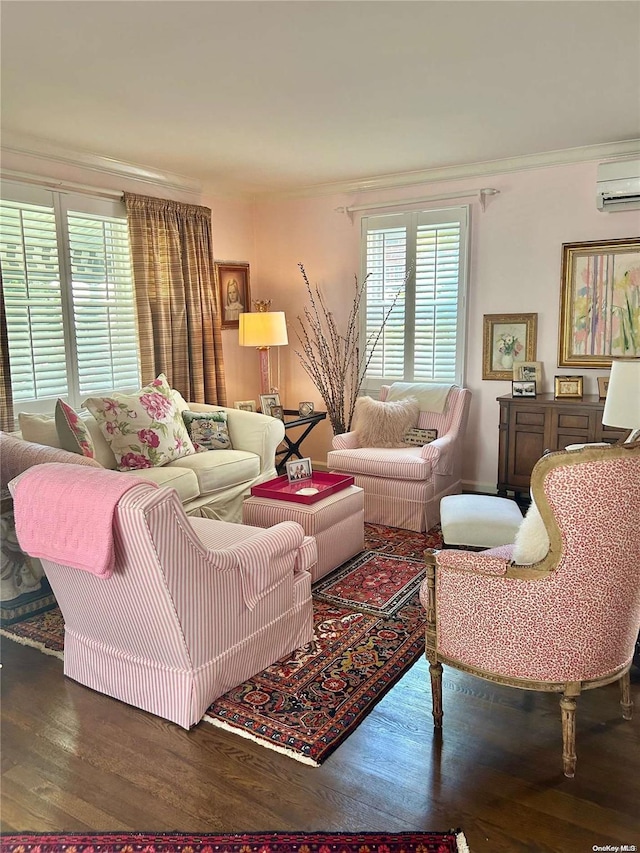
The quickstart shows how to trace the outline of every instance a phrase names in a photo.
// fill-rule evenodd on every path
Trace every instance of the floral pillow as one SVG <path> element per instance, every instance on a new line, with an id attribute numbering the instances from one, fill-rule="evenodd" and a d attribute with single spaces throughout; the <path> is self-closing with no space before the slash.
<path id="1" fill-rule="evenodd" d="M 72 408 L 62 400 L 58 398 L 55 410 L 55 423 L 60 445 L 65 450 L 79 454 L 89 458 L 95 458 L 95 447 L 87 425 Z"/>
<path id="2" fill-rule="evenodd" d="M 116 458 L 118 470 L 125 471 L 161 466 L 182 457 L 196 452 L 190 439 L 166 378 L 162 373 L 158 378 L 135 394 L 127 395 L 116 393 L 106 398 L 88 398 L 83 404 L 96 419 Z"/>
<path id="3" fill-rule="evenodd" d="M 232 449 L 232 445 L 228 430 L 226 412 L 205 412 L 199 413 L 188 411 L 183 411 L 182 416 L 189 435 L 197 452 L 221 449 Z"/>

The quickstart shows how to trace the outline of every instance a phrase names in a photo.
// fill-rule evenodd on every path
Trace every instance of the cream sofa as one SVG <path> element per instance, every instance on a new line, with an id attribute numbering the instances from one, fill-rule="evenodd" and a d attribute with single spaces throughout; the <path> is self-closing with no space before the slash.
<path id="1" fill-rule="evenodd" d="M 276 477 L 275 452 L 284 436 L 284 425 L 280 420 L 260 414 L 225 407 L 185 402 L 175 391 L 178 407 L 196 412 L 223 411 L 227 413 L 227 422 L 233 450 L 210 450 L 182 457 L 161 467 L 122 472 L 122 476 L 141 477 L 176 490 L 187 514 L 238 523 L 242 521 L 242 503 L 253 485 Z M 20 413 L 18 417 L 20 428 L 19 435 L 26 441 L 57 448 L 61 447 L 53 416 Z M 95 419 L 90 416 L 85 419 L 95 447 L 95 457 L 102 467 L 116 470 L 116 460 Z"/>

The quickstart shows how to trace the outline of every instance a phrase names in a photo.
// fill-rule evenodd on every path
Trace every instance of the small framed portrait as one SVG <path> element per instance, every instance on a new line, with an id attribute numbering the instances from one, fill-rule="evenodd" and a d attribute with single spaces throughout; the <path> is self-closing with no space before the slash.
<path id="1" fill-rule="evenodd" d="M 536 382 L 533 380 L 512 380 L 512 397 L 536 397 Z"/>
<path id="2" fill-rule="evenodd" d="M 284 421 L 284 408 L 280 405 L 272 405 L 270 408 L 270 412 L 271 416 L 280 420 Z"/>
<path id="3" fill-rule="evenodd" d="M 583 394 L 583 375 L 555 375 L 554 395 L 556 399 L 568 398 L 577 399 L 582 398 Z"/>
<path id="4" fill-rule="evenodd" d="M 271 408 L 274 406 L 281 406 L 279 394 L 275 393 L 271 393 L 273 394 L 260 395 L 260 400 L 261 410 L 263 414 L 270 415 L 271 413 Z"/>
<path id="5" fill-rule="evenodd" d="M 299 415 L 302 417 L 308 417 L 314 413 L 314 403 L 310 401 L 300 401 L 298 409 Z"/>
<path id="6" fill-rule="evenodd" d="M 239 314 L 251 311 L 250 282 L 249 264 L 240 262 L 214 261 L 215 274 L 218 290 L 218 298 L 221 317 L 221 329 L 239 329 Z"/>
<path id="7" fill-rule="evenodd" d="M 514 363 L 513 372 L 513 381 L 535 381 L 538 392 L 542 387 L 542 362 L 538 361 L 524 361 Z"/>
<path id="8" fill-rule="evenodd" d="M 606 399 L 607 391 L 610 378 L 609 376 L 600 376 L 602 377 L 597 377 L 599 398 L 600 400 Z"/>
<path id="9" fill-rule="evenodd" d="M 246 400 L 244 401 L 238 401 L 234 402 L 234 408 L 240 410 L 254 412 L 256 412 L 256 404 L 254 400 Z"/>
<path id="10" fill-rule="evenodd" d="M 312 469 L 311 458 L 301 458 L 303 459 L 293 460 L 286 463 L 286 471 L 289 483 L 298 482 L 311 479 L 313 474 Z"/>

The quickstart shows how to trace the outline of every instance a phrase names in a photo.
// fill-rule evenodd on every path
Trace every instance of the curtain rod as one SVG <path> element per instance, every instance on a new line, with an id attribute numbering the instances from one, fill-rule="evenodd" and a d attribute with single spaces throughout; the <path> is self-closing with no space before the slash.
<path id="1" fill-rule="evenodd" d="M 494 188 L 481 188 L 421 197 L 417 198 L 386 202 L 382 202 L 335 208 L 336 212 L 346 213 L 352 218 L 353 213 L 360 211 L 394 207 L 404 207 L 414 204 L 419 204 L 428 202 L 461 198 L 478 197 L 483 211 L 485 210 L 486 204 L 486 197 L 498 194 L 500 191 Z"/>
<path id="2" fill-rule="evenodd" d="M 75 192 L 108 198 L 117 199 L 122 199 L 124 195 L 123 191 L 94 187 L 89 185 L 61 180 L 48 178 L 27 173 L 8 170 L 2 170 L 2 178 L 6 180 L 15 180 L 20 182 L 32 184 L 54 190 Z"/>

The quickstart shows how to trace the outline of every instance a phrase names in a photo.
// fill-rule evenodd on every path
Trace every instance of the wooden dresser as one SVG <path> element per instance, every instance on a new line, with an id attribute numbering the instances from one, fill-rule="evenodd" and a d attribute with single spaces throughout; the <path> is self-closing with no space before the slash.
<path id="1" fill-rule="evenodd" d="M 499 436 L 498 495 L 505 496 L 507 491 L 528 492 L 530 487 L 530 474 L 536 462 L 546 450 L 558 450 L 570 444 L 600 442 L 614 443 L 627 435 L 627 431 L 602 426 L 603 401 L 595 395 L 585 396 L 581 399 L 554 399 L 553 394 L 541 394 L 534 398 L 514 398 L 510 395 L 497 397 L 500 407 Z"/>

